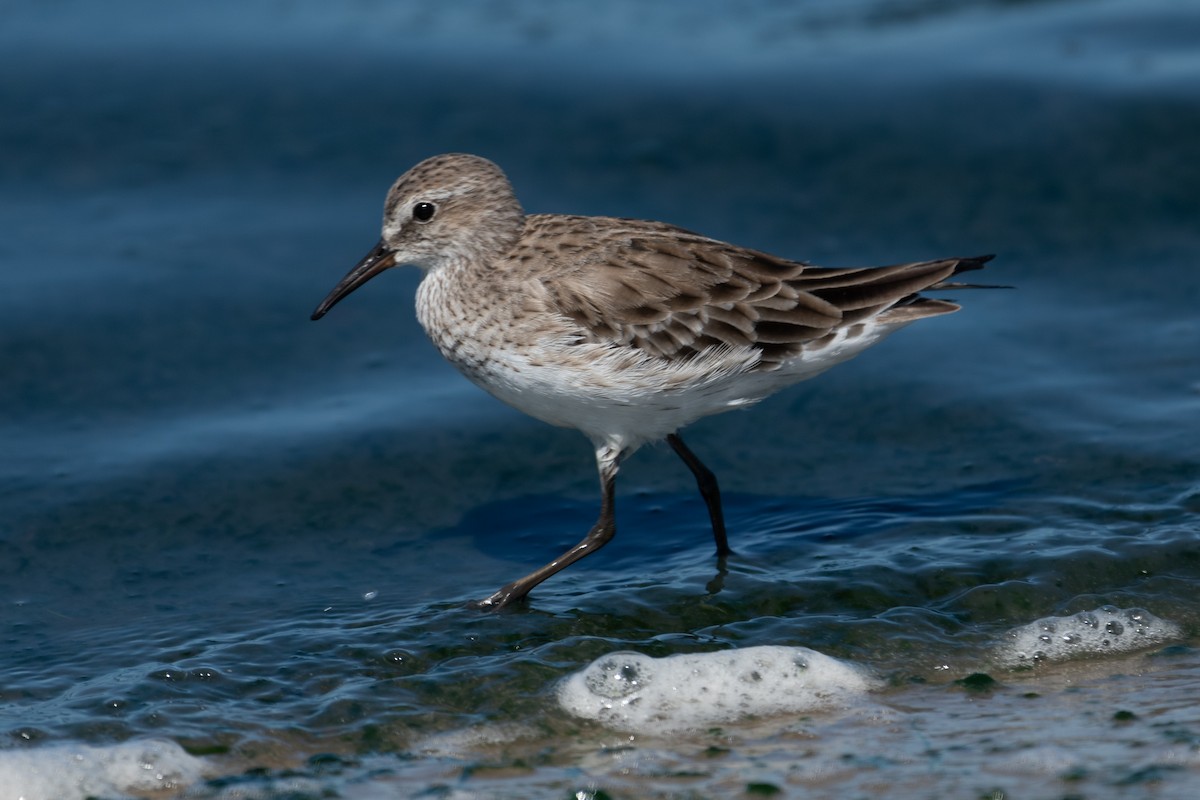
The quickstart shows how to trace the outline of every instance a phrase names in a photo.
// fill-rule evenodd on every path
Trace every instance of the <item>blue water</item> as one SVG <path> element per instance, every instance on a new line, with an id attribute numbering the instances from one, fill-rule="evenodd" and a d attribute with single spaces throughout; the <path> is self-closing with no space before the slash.
<path id="1" fill-rule="evenodd" d="M 210 3 L 179 7 L 131 1 L 4 5 L 0 46 L 0 755 L 163 740 L 201 759 L 204 773 L 154 796 L 220 798 L 455 796 L 729 797 L 766 792 L 836 796 L 1187 796 L 1200 775 L 1200 541 L 1200 7 L 1169 0 L 641 4 Z M 984 277 L 1015 289 L 957 293 L 963 312 L 916 325 L 815 381 L 689 428 L 688 442 L 721 479 L 735 556 L 718 565 L 695 483 L 667 447 L 642 450 L 624 466 L 618 486 L 618 537 L 608 548 L 541 586 L 517 612 L 490 616 L 463 607 L 573 545 L 593 522 L 599 500 L 590 446 L 579 434 L 530 421 L 479 391 L 439 359 L 413 317 L 414 270 L 387 273 L 314 325 L 311 309 L 377 239 L 383 195 L 394 177 L 424 156 L 474 151 L 504 166 L 527 210 L 652 217 L 768 251 L 835 266 L 997 252 Z M 884 680 L 883 716 L 814 715 L 785 730 L 743 726 L 638 742 L 569 718 L 553 701 L 556 682 L 613 649 L 663 655 L 775 644 L 803 645 L 862 666 Z M 1145 609 L 1182 629 L 1169 645 L 1013 670 L 996 666 L 993 647 L 1015 626 L 1105 606 Z M 0 798 L 146 795 L 122 780 L 36 789 L 70 757 L 0 772 Z M 983 671 L 999 688 L 974 695 L 955 682 Z"/>

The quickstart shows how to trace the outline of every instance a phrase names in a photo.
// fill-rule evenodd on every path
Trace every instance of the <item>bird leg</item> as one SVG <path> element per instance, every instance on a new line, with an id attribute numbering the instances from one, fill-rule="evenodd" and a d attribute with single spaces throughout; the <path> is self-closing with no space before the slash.
<path id="1" fill-rule="evenodd" d="M 469 604 L 474 608 L 491 611 L 500 609 L 522 599 L 535 587 L 557 573 L 607 544 L 615 534 L 615 483 L 621 452 L 619 448 L 607 444 L 597 447 L 596 454 L 602 493 L 602 502 L 599 518 L 584 538 L 558 558 L 535 571 L 504 586 L 488 598 Z"/>
<path id="2" fill-rule="evenodd" d="M 676 432 L 666 437 L 667 442 L 688 467 L 696 479 L 698 488 L 708 509 L 718 556 L 726 556 L 732 553 L 728 543 L 722 508 L 719 486 L 716 477 L 685 444 Z"/>

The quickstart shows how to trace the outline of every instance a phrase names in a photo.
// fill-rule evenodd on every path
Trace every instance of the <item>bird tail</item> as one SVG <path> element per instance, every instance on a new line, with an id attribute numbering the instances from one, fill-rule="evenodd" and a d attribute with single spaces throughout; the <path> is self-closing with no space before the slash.
<path id="1" fill-rule="evenodd" d="M 930 291 L 950 289 L 1010 289 L 1015 287 L 1010 285 L 986 284 L 945 280 L 928 286 L 924 291 Z M 956 276 L 964 272 L 982 269 L 986 263 L 994 259 L 994 254 L 988 254 L 979 256 L 951 259 L 957 261 L 951 276 Z"/>

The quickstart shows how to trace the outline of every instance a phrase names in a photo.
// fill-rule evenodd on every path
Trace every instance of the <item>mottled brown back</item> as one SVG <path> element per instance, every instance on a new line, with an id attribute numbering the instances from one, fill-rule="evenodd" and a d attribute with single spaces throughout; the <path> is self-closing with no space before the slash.
<path id="1" fill-rule="evenodd" d="M 899 324 L 959 309 L 954 303 L 918 296 L 962 271 L 980 268 L 991 256 L 948 259 L 869 268 L 821 268 L 720 242 L 673 226 L 636 220 L 541 215 L 529 217 L 525 239 L 535 251 L 527 255 L 555 265 L 544 274 L 543 284 L 556 310 L 578 323 L 597 340 L 624 343 L 668 360 L 691 358 L 711 348 L 724 345 L 759 349 L 761 369 L 771 369 L 839 329 L 876 317 L 881 324 Z"/>

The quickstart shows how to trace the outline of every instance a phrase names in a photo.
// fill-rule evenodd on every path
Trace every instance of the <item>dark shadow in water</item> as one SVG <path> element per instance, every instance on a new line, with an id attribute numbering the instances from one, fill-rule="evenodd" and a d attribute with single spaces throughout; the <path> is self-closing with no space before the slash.
<path id="1" fill-rule="evenodd" d="M 733 493 L 723 497 L 735 562 L 742 556 L 777 547 L 781 536 L 812 543 L 846 542 L 899 529 L 921 521 L 954 519 L 979 514 L 994 517 L 996 508 L 1008 507 L 1024 482 L 1007 480 L 923 495 L 885 496 L 833 499 L 798 496 L 783 497 Z M 553 495 L 528 495 L 482 506 L 467 513 L 459 524 L 444 533 L 470 537 L 481 552 L 493 557 L 539 564 L 549 560 L 579 541 L 594 521 L 594 504 Z M 601 557 L 584 559 L 570 569 L 617 569 L 655 563 L 666 557 L 681 553 L 694 553 L 697 559 L 709 556 L 713 547 L 703 502 L 692 492 L 673 493 L 642 493 L 618 502 L 618 534 Z M 714 585 L 718 587 L 726 567 L 726 559 L 720 559 Z"/>

